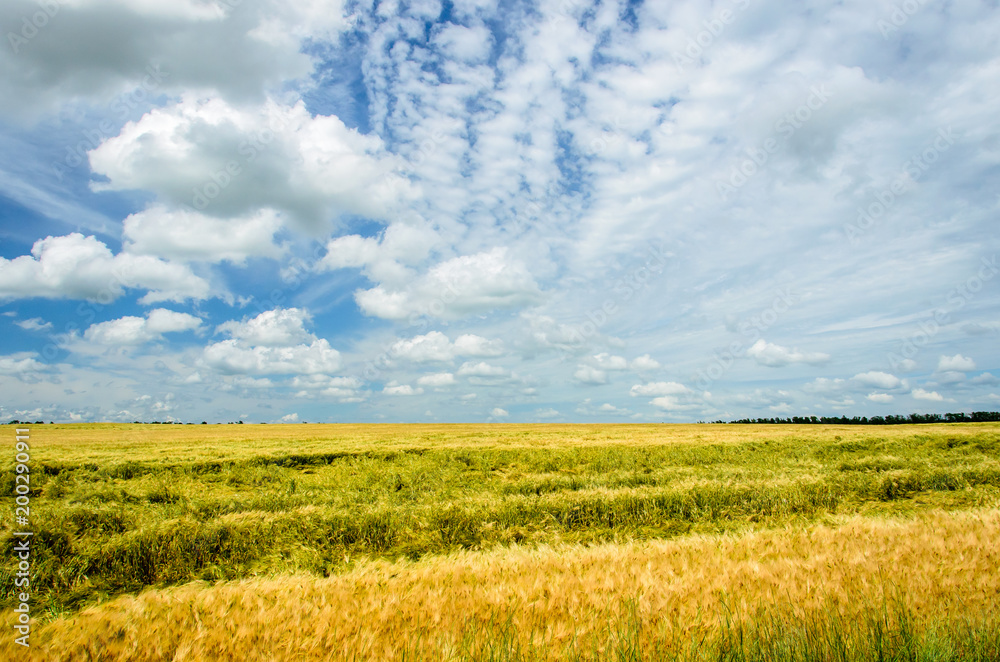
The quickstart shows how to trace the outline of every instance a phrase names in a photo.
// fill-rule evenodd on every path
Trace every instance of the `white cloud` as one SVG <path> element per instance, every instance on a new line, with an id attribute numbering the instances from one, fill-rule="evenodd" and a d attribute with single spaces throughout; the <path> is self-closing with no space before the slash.
<path id="1" fill-rule="evenodd" d="M 379 241 L 374 238 L 357 235 L 345 235 L 330 241 L 327 245 L 327 253 L 320 262 L 320 266 L 325 269 L 358 268 L 375 261 L 379 255 Z"/>
<path id="2" fill-rule="evenodd" d="M 415 362 L 445 362 L 454 359 L 454 348 L 447 336 L 439 331 L 432 331 L 426 334 L 409 339 L 400 340 L 393 344 L 390 351 L 390 355 Z"/>
<path id="3" fill-rule="evenodd" d="M 210 296 L 209 283 L 193 273 L 188 267 L 149 256 L 138 256 L 126 253 L 113 255 L 106 245 L 92 236 L 71 233 L 65 236 L 49 236 L 34 243 L 30 256 L 23 256 L 8 260 L 0 257 L 0 298 L 74 298 L 110 302 L 121 296 L 128 287 L 149 290 L 140 301 L 144 303 L 167 301 L 203 300 Z"/>
<path id="4" fill-rule="evenodd" d="M 489 378 L 503 377 L 508 374 L 507 370 L 501 367 L 491 365 L 485 362 L 464 362 L 457 371 L 457 376 L 465 376 Z"/>
<path id="5" fill-rule="evenodd" d="M 541 290 L 521 260 L 509 258 L 506 248 L 495 248 L 490 251 L 454 258 L 438 264 L 407 286 L 394 289 L 381 285 L 355 293 L 355 299 L 365 314 L 386 319 L 403 319 L 414 315 L 446 318 L 454 318 L 501 309 L 517 308 L 537 304 L 541 298 Z"/>
<path id="6" fill-rule="evenodd" d="M 457 383 L 455 377 L 452 373 L 445 372 L 421 376 L 417 381 L 419 385 L 439 388 L 452 385 Z"/>
<path id="7" fill-rule="evenodd" d="M 298 413 L 291 413 L 281 417 L 280 421 L 283 423 L 297 423 L 300 419 Z"/>
<path id="8" fill-rule="evenodd" d="M 144 318 L 129 316 L 91 325 L 84 333 L 85 340 L 102 345 L 136 345 L 161 339 L 163 334 L 197 330 L 202 324 L 201 319 L 192 315 L 163 309 L 154 309 Z"/>
<path id="9" fill-rule="evenodd" d="M 452 24 L 448 24 L 433 37 L 433 41 L 436 46 L 455 59 L 472 63 L 485 61 L 489 56 L 493 40 L 490 31 L 483 26 L 465 27 Z"/>
<path id="10" fill-rule="evenodd" d="M 946 356 L 942 355 L 939 360 L 937 371 L 941 372 L 952 371 L 968 371 L 976 369 L 976 365 L 973 359 L 957 354 L 953 356 Z"/>
<path id="11" fill-rule="evenodd" d="M 336 377 L 320 373 L 298 375 L 289 382 L 293 388 L 302 389 L 295 393 L 295 397 L 306 398 L 337 398 L 340 403 L 360 402 L 365 399 L 365 394 L 360 391 L 362 384 L 360 380 L 354 377 Z"/>
<path id="12" fill-rule="evenodd" d="M 630 395 L 634 397 L 639 396 L 669 396 L 689 393 L 690 389 L 677 382 L 652 382 L 642 385 L 633 385 L 630 390 Z"/>
<path id="13" fill-rule="evenodd" d="M 928 391 L 920 388 L 916 388 L 912 390 L 911 394 L 914 399 L 939 402 L 944 401 L 944 399 L 940 394 L 935 391 Z"/>
<path id="14" fill-rule="evenodd" d="M 312 320 L 307 310 L 296 308 L 276 308 L 259 314 L 254 317 L 241 322 L 229 321 L 218 326 L 217 331 L 227 333 L 234 339 L 249 345 L 271 347 L 279 347 L 304 343 L 314 339 L 313 335 L 305 329 L 305 324 Z"/>
<path id="15" fill-rule="evenodd" d="M 662 366 L 656 359 L 651 358 L 649 354 L 644 354 L 634 359 L 631 363 L 631 369 L 638 371 L 649 371 L 658 369 Z"/>
<path id="16" fill-rule="evenodd" d="M 401 385 L 388 385 L 383 388 L 383 393 L 396 396 L 408 396 L 423 394 L 423 389 L 419 388 L 415 389 L 410 385 L 405 384 Z"/>
<path id="17" fill-rule="evenodd" d="M 605 370 L 619 371 L 628 369 L 628 362 L 624 357 L 612 355 L 608 353 L 601 353 L 593 356 L 593 360 L 598 368 Z"/>
<path id="18" fill-rule="evenodd" d="M 790 349 L 758 339 L 747 352 L 760 366 L 777 367 L 801 363 L 815 365 L 827 362 L 831 358 L 828 354 L 816 352 L 803 352 L 796 349 Z"/>
<path id="19" fill-rule="evenodd" d="M 274 384 L 269 378 L 256 378 L 239 375 L 227 377 L 224 381 L 222 388 L 224 390 L 245 390 L 250 389 L 257 390 L 274 388 Z"/>
<path id="20" fill-rule="evenodd" d="M 161 205 L 156 205 L 126 217 L 123 230 L 125 251 L 133 254 L 148 255 L 183 261 L 230 262 L 242 265 L 248 257 L 262 257 L 279 258 L 285 250 L 274 243 L 274 236 L 283 225 L 280 216 L 272 210 L 261 210 L 241 218 L 219 219 L 187 209 L 170 210 Z"/>
<path id="21" fill-rule="evenodd" d="M 290 308 L 270 310 L 243 322 L 230 322 L 220 325 L 219 329 L 231 335 L 230 339 L 209 345 L 203 351 L 202 358 L 207 365 L 225 374 L 273 375 L 278 374 L 316 374 L 336 372 L 341 366 L 340 353 L 331 347 L 326 339 L 317 338 L 303 328 L 304 322 L 309 319 L 308 313 L 302 309 Z"/>
<path id="22" fill-rule="evenodd" d="M 446 335 L 437 331 L 432 331 L 426 334 L 409 339 L 399 340 L 392 345 L 390 352 L 392 356 L 418 363 L 435 361 L 446 362 L 460 356 L 483 357 L 495 357 L 504 354 L 503 342 L 498 339 L 491 340 L 474 334 L 463 334 L 452 343 Z"/>
<path id="23" fill-rule="evenodd" d="M 502 340 L 498 339 L 489 339 L 473 334 L 464 334 L 455 339 L 454 343 L 455 355 L 460 356 L 491 357 L 500 356 L 504 354 L 504 344 Z"/>
<path id="24" fill-rule="evenodd" d="M 490 416 L 494 418 L 505 418 L 509 416 L 508 411 L 498 407 L 491 410 Z"/>
<path id="25" fill-rule="evenodd" d="M 215 217 L 257 219 L 257 224 L 243 232 L 243 240 L 260 250 L 273 250 L 261 245 L 262 235 L 274 225 L 274 213 L 261 210 L 279 210 L 301 228 L 312 231 L 324 229 L 331 217 L 345 212 L 375 218 L 385 217 L 408 188 L 406 181 L 393 173 L 396 163 L 385 154 L 380 138 L 348 129 L 337 116 L 311 116 L 302 102 L 286 107 L 271 101 L 258 108 L 235 107 L 218 98 L 202 99 L 189 95 L 174 106 L 153 110 L 89 153 L 92 170 L 110 180 L 93 186 L 98 190 L 152 190 L 168 209 L 190 207 Z M 189 224 L 197 218 L 181 212 L 179 217 Z"/>
<path id="26" fill-rule="evenodd" d="M 331 347 L 326 339 L 318 339 L 307 345 L 299 345 L 291 347 L 269 347 L 265 346 L 243 347 L 235 340 L 226 340 L 210 345 L 204 349 L 203 359 L 211 367 L 225 374 L 253 374 L 264 375 L 326 373 L 338 371 L 341 364 L 339 352 Z"/>
<path id="27" fill-rule="evenodd" d="M 546 419 L 555 418 L 560 416 L 560 412 L 553 408 L 536 409 L 533 415 L 536 419 Z"/>
<path id="28" fill-rule="evenodd" d="M 689 403 L 683 403 L 673 396 L 663 396 L 652 399 L 651 404 L 661 409 L 669 411 L 683 411 L 697 408 L 698 405 Z"/>
<path id="29" fill-rule="evenodd" d="M 879 403 L 888 403 L 893 402 L 894 396 L 890 394 L 874 392 L 866 396 L 868 401 Z"/>
<path id="30" fill-rule="evenodd" d="M 0 356 L 0 374 L 4 375 L 23 376 L 42 371 L 47 367 L 35 359 L 33 352 L 21 352 L 4 356 Z"/>
<path id="31" fill-rule="evenodd" d="M 885 389 L 893 389 L 901 386 L 905 386 L 905 382 L 899 378 L 891 374 L 878 371 L 871 371 L 855 375 L 852 379 L 857 382 L 869 386 Z"/>
<path id="32" fill-rule="evenodd" d="M 573 376 L 575 380 L 583 384 L 590 385 L 602 385 L 608 382 L 607 375 L 605 371 L 586 365 L 579 365 Z"/>
<path id="33" fill-rule="evenodd" d="M 114 110 L 128 107 L 114 95 L 127 91 L 140 99 L 192 89 L 211 90 L 237 101 L 255 100 L 271 89 L 278 90 L 286 80 L 307 76 L 314 66 L 302 46 L 303 38 L 329 39 L 348 24 L 340 0 L 311 0 L 293 3 L 270 0 L 216 3 L 187 0 L 160 3 L 150 0 L 58 0 L 46 6 L 57 8 L 34 36 L 14 48 L 5 34 L 5 47 L 0 54 L 0 113 L 27 122 L 76 98 L 98 106 L 111 102 Z M 0 4 L 0 24 L 22 31 L 22 19 L 33 17 L 46 5 L 27 0 L 6 0 Z M 93 26 L 100 26 L 100 38 L 97 44 Z"/>
<path id="34" fill-rule="evenodd" d="M 20 328 L 30 331 L 47 331 L 52 329 L 53 325 L 37 317 L 15 322 Z"/>

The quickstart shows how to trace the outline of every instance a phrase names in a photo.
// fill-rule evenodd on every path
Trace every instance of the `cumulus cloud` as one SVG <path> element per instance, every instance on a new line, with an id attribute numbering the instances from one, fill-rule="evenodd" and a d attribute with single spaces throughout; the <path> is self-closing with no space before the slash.
<path id="1" fill-rule="evenodd" d="M 462 334 L 454 341 L 455 355 L 460 356 L 496 357 L 504 354 L 504 345 L 502 340 L 498 339 L 489 339 L 473 334 Z"/>
<path id="2" fill-rule="evenodd" d="M 886 403 L 890 403 L 894 401 L 894 396 L 890 394 L 873 392 L 866 396 L 867 400 L 873 402 L 882 404 Z"/>
<path id="3" fill-rule="evenodd" d="M 663 396 L 652 399 L 651 403 L 658 408 L 667 411 L 683 411 L 695 409 L 699 406 L 693 403 L 687 403 L 681 402 L 676 396 Z"/>
<path id="4" fill-rule="evenodd" d="M 581 384 L 590 385 L 602 385 L 608 383 L 608 378 L 605 371 L 588 365 L 579 365 L 572 377 Z"/>
<path id="5" fill-rule="evenodd" d="M 631 387 L 630 392 L 630 396 L 671 396 L 689 393 L 690 389 L 677 382 L 651 382 L 646 384 L 636 384 Z"/>
<path id="6" fill-rule="evenodd" d="M 423 376 L 418 378 L 417 383 L 422 386 L 436 387 L 438 388 L 453 385 L 457 383 L 454 374 L 447 372 L 442 373 L 435 373 Z"/>
<path id="7" fill-rule="evenodd" d="M 124 249 L 131 254 L 148 255 L 181 261 L 230 262 L 242 265 L 249 257 L 280 258 L 285 250 L 274 243 L 274 236 L 282 227 L 281 216 L 272 210 L 260 210 L 242 218 L 220 219 L 187 209 L 171 210 L 161 205 L 156 205 L 128 216 L 123 223 Z"/>
<path id="8" fill-rule="evenodd" d="M 509 412 L 504 409 L 498 407 L 491 410 L 490 415 L 493 418 L 505 418 L 509 416 Z"/>
<path id="9" fill-rule="evenodd" d="M 382 389 L 384 394 L 398 396 L 408 396 L 423 394 L 423 389 L 419 388 L 415 389 L 409 384 L 395 384 L 391 385 L 387 385 Z"/>
<path id="10" fill-rule="evenodd" d="M 303 229 L 313 231 L 324 229 L 331 217 L 345 213 L 377 218 L 385 217 L 408 188 L 406 181 L 394 173 L 395 161 L 385 154 L 381 139 L 349 129 L 337 116 L 311 116 L 302 102 L 286 107 L 271 101 L 257 108 L 235 107 L 218 98 L 201 99 L 189 95 L 176 105 L 153 110 L 89 153 L 91 168 L 109 181 L 93 185 L 96 190 L 141 189 L 154 192 L 162 204 L 174 210 L 189 207 L 214 217 L 256 219 L 256 227 L 249 223 L 242 240 L 262 250 L 261 236 L 274 225 L 274 211 L 281 212 Z M 197 222 L 191 215 L 173 211 L 186 223 Z M 152 225 L 162 224 L 153 213 Z"/>
<path id="11" fill-rule="evenodd" d="M 318 339 L 310 344 L 291 347 L 244 347 L 234 340 L 227 340 L 205 347 L 202 358 L 211 367 L 225 374 L 250 374 L 265 375 L 336 372 L 341 366 L 339 351 L 331 348 L 325 339 Z"/>
<path id="12" fill-rule="evenodd" d="M 491 378 L 503 377 L 507 376 L 508 371 L 502 367 L 490 365 L 488 362 L 464 362 L 457 371 L 458 376 L 472 377 Z"/>
<path id="13" fill-rule="evenodd" d="M 541 300 L 541 290 L 524 264 L 518 260 L 509 256 L 505 248 L 496 248 L 489 251 L 453 258 L 434 266 L 408 286 L 394 290 L 382 285 L 356 292 L 355 300 L 366 315 L 388 319 L 403 319 L 416 315 L 449 319 L 501 309 L 517 308 L 535 304 Z"/>
<path id="14" fill-rule="evenodd" d="M 630 365 L 633 370 L 640 371 L 650 371 L 659 369 L 661 365 L 658 361 L 654 359 L 647 353 L 632 360 Z"/>
<path id="15" fill-rule="evenodd" d="M 957 354 L 953 356 L 946 356 L 942 355 L 939 360 L 937 369 L 939 372 L 956 371 L 968 371 L 976 369 L 976 365 L 973 359 Z"/>
<path id="16" fill-rule="evenodd" d="M 331 347 L 326 339 L 316 337 L 305 330 L 304 323 L 309 317 L 306 311 L 293 308 L 267 311 L 251 319 L 238 323 L 232 322 L 221 325 L 220 330 L 229 334 L 232 338 L 209 345 L 203 350 L 202 359 L 207 365 L 224 374 L 269 375 L 335 373 L 341 366 L 340 353 Z"/>
<path id="17" fill-rule="evenodd" d="M 759 365 L 771 367 L 780 367 L 795 364 L 803 364 L 817 365 L 827 362 L 831 358 L 828 354 L 817 352 L 803 352 L 797 349 L 791 349 L 759 339 L 747 350 L 747 354 L 753 358 Z"/>
<path id="18" fill-rule="evenodd" d="M 330 38 L 348 25 L 340 0 L 329 0 L 286 3 L 275 0 L 215 3 L 186 0 L 163 3 L 140 0 L 87 0 L 38 4 L 30 0 L 7 0 L 0 5 L 0 24 L 13 28 L 14 41 L 5 35 L 5 47 L 0 53 L 0 113 L 25 122 L 68 99 L 81 98 L 97 104 L 108 102 L 121 91 L 142 90 L 145 96 L 195 89 L 211 91 L 240 102 L 260 99 L 271 89 L 277 90 L 287 79 L 305 77 L 314 65 L 302 48 L 304 38 Z M 51 7 L 42 28 L 24 40 L 22 19 L 36 15 L 42 7 Z"/>
<path id="19" fill-rule="evenodd" d="M 307 398 L 335 398 L 342 403 L 352 403 L 364 401 L 366 394 L 360 390 L 363 383 L 355 377 L 338 377 L 320 373 L 298 375 L 291 380 L 290 385 L 300 390 L 295 393 L 296 397 Z"/>
<path id="20" fill-rule="evenodd" d="M 879 371 L 870 371 L 855 375 L 852 379 L 861 384 L 878 388 L 887 389 L 893 389 L 905 385 L 904 381 L 897 377 L 891 374 Z"/>
<path id="21" fill-rule="evenodd" d="M 37 361 L 33 352 L 21 352 L 4 356 L 0 356 L 0 374 L 21 377 L 45 370 L 45 365 Z"/>
<path id="22" fill-rule="evenodd" d="M 444 333 L 432 331 L 426 334 L 395 342 L 390 349 L 390 354 L 395 357 L 418 363 L 429 362 L 446 362 L 460 356 L 483 357 L 495 357 L 504 354 L 503 342 L 498 339 L 489 339 L 473 334 L 462 334 L 453 343 Z"/>
<path id="23" fill-rule="evenodd" d="M 597 367 L 603 370 L 619 371 L 628 369 L 628 362 L 624 357 L 612 355 L 608 353 L 600 353 L 593 356 L 592 359 Z"/>
<path id="24" fill-rule="evenodd" d="M 235 339 L 249 345 L 272 347 L 288 346 L 308 342 L 316 338 L 304 326 L 311 321 L 311 317 L 306 309 L 294 308 L 276 308 L 240 322 L 232 321 L 219 325 L 216 331 L 226 333 Z"/>
<path id="25" fill-rule="evenodd" d="M 192 315 L 164 309 L 153 309 L 144 318 L 129 316 L 91 325 L 84 333 L 85 340 L 102 345 L 136 345 L 161 339 L 163 334 L 197 330 L 202 325 L 202 320 Z"/>
<path id="26" fill-rule="evenodd" d="M 202 300 L 209 297 L 211 289 L 207 281 L 193 273 L 189 267 L 153 257 L 123 253 L 114 256 L 106 245 L 92 236 L 73 233 L 65 236 L 49 236 L 34 243 L 30 255 L 10 259 L 0 258 L 0 298 L 20 298 L 83 299 L 107 302 L 118 298 L 128 289 L 144 289 L 148 292 L 139 301 L 143 303 L 169 301 Z"/>
<path id="27" fill-rule="evenodd" d="M 937 402 L 941 402 L 945 400 L 937 391 L 928 391 L 921 388 L 916 388 L 912 390 L 911 394 L 914 399 Z"/>

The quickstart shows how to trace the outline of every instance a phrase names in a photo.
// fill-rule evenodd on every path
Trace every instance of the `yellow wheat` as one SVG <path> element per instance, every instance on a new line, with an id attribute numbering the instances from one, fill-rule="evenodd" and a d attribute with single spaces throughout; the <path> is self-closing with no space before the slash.
<path id="1" fill-rule="evenodd" d="M 906 520 L 851 517 L 836 525 L 749 533 L 738 536 L 699 536 L 675 540 L 582 547 L 498 548 L 491 551 L 455 553 L 416 561 L 364 561 L 343 575 L 328 577 L 284 576 L 210 585 L 201 582 L 125 597 L 46 624 L 35 635 L 35 660 L 281 660 L 326 659 L 393 660 L 406 648 L 414 659 L 453 659 L 464 632 L 498 617 L 508 618 L 518 636 L 556 654 L 574 641 L 585 650 L 604 644 L 608 622 L 623 617 L 627 599 L 632 599 L 645 637 L 679 643 L 717 628 L 721 604 L 737 615 L 751 616 L 760 606 L 786 605 L 796 614 L 833 607 L 850 619 L 896 590 L 919 618 L 953 618 L 994 613 L 1000 598 L 1000 510 L 960 513 L 931 512 Z M 4 640 L 0 653 L 13 655 L 12 646 Z"/>

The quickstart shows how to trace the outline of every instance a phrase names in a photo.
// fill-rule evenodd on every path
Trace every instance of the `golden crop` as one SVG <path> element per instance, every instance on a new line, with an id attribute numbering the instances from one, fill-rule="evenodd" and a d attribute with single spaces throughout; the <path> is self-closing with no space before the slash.
<path id="1" fill-rule="evenodd" d="M 878 427 L 776 426 L 574 426 L 570 425 L 256 426 L 40 426 L 33 428 L 33 511 L 45 550 L 36 558 L 34 654 L 38 659 L 177 660 L 514 660 L 763 659 L 871 659 L 877 652 L 935 659 L 1000 658 L 998 535 L 1000 531 L 1000 425 L 995 424 Z M 11 560 L 0 559 L 4 600 L 11 605 Z M 9 636 L 0 643 L 4 659 L 17 653 Z"/>

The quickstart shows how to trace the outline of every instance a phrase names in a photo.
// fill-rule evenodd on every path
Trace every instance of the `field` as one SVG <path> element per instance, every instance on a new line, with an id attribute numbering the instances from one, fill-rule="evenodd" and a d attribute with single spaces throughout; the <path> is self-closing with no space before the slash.
<path id="1" fill-rule="evenodd" d="M 722 425 L 46 425 L 30 426 L 33 556 L 31 660 L 487 660 L 1000 659 L 1000 423 L 910 426 Z M 15 604 L 12 517 L 3 518 L 0 589 L 7 624 Z M 4 512 L 13 513 L 14 474 L 8 461 L 0 478 Z M 24 655 L 6 625 L 0 659 Z"/>

